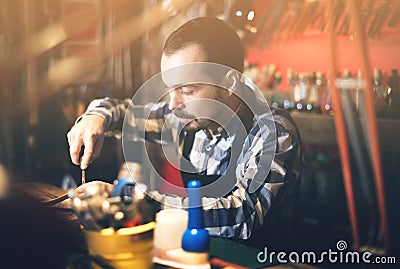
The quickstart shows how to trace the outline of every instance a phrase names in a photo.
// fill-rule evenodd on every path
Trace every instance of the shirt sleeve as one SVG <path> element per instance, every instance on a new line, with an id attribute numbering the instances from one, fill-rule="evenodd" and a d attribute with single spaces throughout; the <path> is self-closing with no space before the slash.
<path id="1" fill-rule="evenodd" d="M 300 173 L 302 158 L 300 138 L 299 134 L 295 125 L 289 114 L 281 113 L 283 114 L 274 114 L 274 122 L 276 129 L 276 149 L 269 172 L 267 172 L 267 176 L 258 186 L 255 190 L 251 188 L 252 183 L 259 174 L 259 170 L 268 169 L 260 161 L 262 156 L 267 149 L 267 139 L 265 139 L 265 131 L 261 128 L 256 128 L 251 131 L 254 136 L 252 139 L 247 139 L 244 146 L 243 155 L 250 157 L 239 159 L 236 169 L 243 170 L 237 175 L 235 188 L 225 197 L 217 198 L 213 198 L 203 197 L 203 212 L 205 225 L 211 235 L 231 238 L 236 239 L 247 239 L 251 236 L 253 231 L 259 228 L 264 224 L 264 220 L 270 209 L 279 190 L 287 183 L 297 179 Z M 188 202 L 186 198 L 161 194 L 154 190 L 151 195 L 167 207 L 174 207 L 185 208 Z"/>
<path id="2" fill-rule="evenodd" d="M 123 121 L 131 100 L 129 99 L 123 99 L 123 100 L 106 97 L 107 98 L 96 99 L 90 102 L 84 114 L 79 117 L 76 121 L 76 123 L 80 121 L 85 115 L 97 115 L 105 119 L 106 121 L 105 127 L 106 131 L 112 131 L 110 132 L 121 130 Z"/>
<path id="3" fill-rule="evenodd" d="M 102 99 L 96 99 L 91 102 L 83 115 L 77 119 L 77 123 L 84 115 L 97 115 L 103 117 L 106 121 L 106 134 L 110 136 L 124 131 L 129 138 L 133 140 L 144 139 L 150 142 L 160 142 L 162 137 L 163 141 L 170 142 L 173 140 L 172 133 L 173 125 L 177 123 L 174 117 L 169 117 L 171 112 L 168 108 L 168 102 L 162 102 L 155 104 L 152 103 L 144 105 L 133 105 L 131 99 L 115 99 L 107 97 Z"/>

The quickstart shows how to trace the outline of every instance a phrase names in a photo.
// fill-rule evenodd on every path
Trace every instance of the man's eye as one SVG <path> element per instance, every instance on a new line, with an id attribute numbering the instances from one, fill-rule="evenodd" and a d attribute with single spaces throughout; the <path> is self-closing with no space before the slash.
<path id="1" fill-rule="evenodd" d="M 192 95 L 193 93 L 193 91 L 181 91 L 181 94 L 184 95 Z"/>
<path id="2" fill-rule="evenodd" d="M 180 93 L 183 95 L 192 95 L 195 91 L 193 89 L 184 87 L 180 89 Z"/>

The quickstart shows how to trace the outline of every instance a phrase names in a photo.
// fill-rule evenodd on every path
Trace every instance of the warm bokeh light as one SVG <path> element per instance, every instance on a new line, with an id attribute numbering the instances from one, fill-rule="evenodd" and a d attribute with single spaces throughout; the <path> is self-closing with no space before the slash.
<path id="1" fill-rule="evenodd" d="M 254 19 L 255 13 L 252 9 L 251 11 L 249 11 L 247 16 L 247 20 L 252 21 Z"/>

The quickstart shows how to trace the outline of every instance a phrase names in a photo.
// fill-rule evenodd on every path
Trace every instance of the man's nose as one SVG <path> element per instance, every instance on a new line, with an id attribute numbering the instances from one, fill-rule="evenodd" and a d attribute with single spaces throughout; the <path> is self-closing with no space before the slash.
<path id="1" fill-rule="evenodd" d="M 170 97 L 169 108 L 170 110 L 174 110 L 178 108 L 183 108 L 183 103 L 182 96 L 174 90 L 173 89 L 170 93 Z"/>

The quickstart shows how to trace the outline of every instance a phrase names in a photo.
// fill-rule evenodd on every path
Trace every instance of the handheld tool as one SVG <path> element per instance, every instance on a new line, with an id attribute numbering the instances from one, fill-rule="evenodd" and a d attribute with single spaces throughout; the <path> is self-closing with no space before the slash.
<path id="1" fill-rule="evenodd" d="M 81 183 L 83 186 L 86 182 L 86 170 L 82 169 L 81 172 Z"/>

